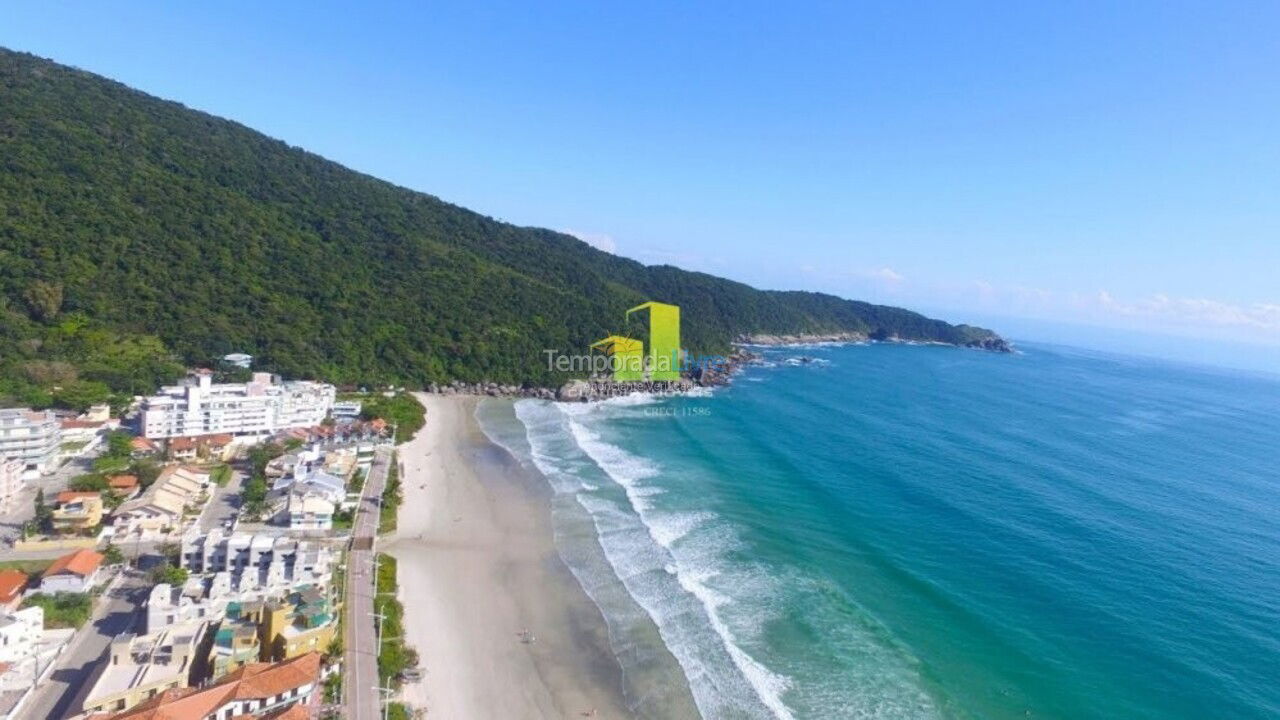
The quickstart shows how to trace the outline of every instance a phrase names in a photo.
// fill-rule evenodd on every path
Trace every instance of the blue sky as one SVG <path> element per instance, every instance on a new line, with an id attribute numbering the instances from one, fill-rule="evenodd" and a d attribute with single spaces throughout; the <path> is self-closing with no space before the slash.
<path id="1" fill-rule="evenodd" d="M 103 74 L 157 95 L 230 118 L 356 168 L 515 223 L 564 229 L 622 255 L 713 272 L 764 287 L 814 289 L 926 310 L 953 319 L 1014 317 L 1280 346 L 1280 3 L 1182 3 L 627 3 L 594 3 L 86 3 L 10 2 L 0 13 L 0 43 Z"/>

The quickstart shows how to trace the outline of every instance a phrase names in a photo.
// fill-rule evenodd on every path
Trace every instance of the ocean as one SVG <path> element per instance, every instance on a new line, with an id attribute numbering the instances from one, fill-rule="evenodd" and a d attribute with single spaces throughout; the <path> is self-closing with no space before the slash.
<path id="1" fill-rule="evenodd" d="M 487 435 L 544 476 L 551 487 L 557 549 L 604 616 L 637 716 L 663 718 L 663 688 L 686 682 L 704 719 L 724 718 L 1277 718 L 1280 710 L 1280 379 L 1030 343 L 1010 355 L 932 346 L 870 344 L 765 349 L 765 364 L 746 368 L 730 386 L 699 395 L 669 398 L 635 396 L 589 405 L 527 400 L 483 403 L 476 413 Z"/>

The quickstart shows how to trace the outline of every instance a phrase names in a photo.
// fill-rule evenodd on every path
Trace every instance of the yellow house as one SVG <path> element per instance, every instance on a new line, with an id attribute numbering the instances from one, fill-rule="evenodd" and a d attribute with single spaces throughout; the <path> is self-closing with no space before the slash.
<path id="1" fill-rule="evenodd" d="M 101 524 L 104 506 L 101 494 L 96 491 L 63 491 L 56 496 L 56 505 L 52 512 L 52 524 L 55 531 L 61 533 L 76 533 L 93 530 Z"/>
<path id="2" fill-rule="evenodd" d="M 261 637 L 264 656 L 269 648 L 272 660 L 279 661 L 295 657 L 313 651 L 324 653 L 335 636 L 337 625 L 330 604 L 322 591 L 312 587 L 306 587 L 290 594 L 286 601 L 268 604 L 264 614 Z"/>

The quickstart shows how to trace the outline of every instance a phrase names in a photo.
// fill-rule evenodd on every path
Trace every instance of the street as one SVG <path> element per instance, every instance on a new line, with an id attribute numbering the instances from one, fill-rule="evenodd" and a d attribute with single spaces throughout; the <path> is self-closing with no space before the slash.
<path id="1" fill-rule="evenodd" d="M 376 589 L 374 565 L 376 538 L 380 516 L 380 502 L 388 471 L 394 456 L 391 447 L 379 447 L 363 489 L 352 531 L 351 549 L 347 561 L 346 605 L 347 613 L 345 624 L 344 692 L 348 711 L 346 717 L 352 720 L 378 720 L 380 714 L 375 627 L 373 601 Z"/>
<path id="2" fill-rule="evenodd" d="M 140 613 L 149 592 L 150 585 L 144 574 L 129 571 L 103 595 L 88 623 L 77 631 L 70 644 L 60 657 L 51 675 L 39 688 L 20 716 L 24 720 L 61 720 L 79 713 L 112 638 L 117 634 L 139 630 Z"/>
<path id="3" fill-rule="evenodd" d="M 233 469 L 232 474 L 225 487 L 211 486 L 212 495 L 202 512 L 198 522 L 202 534 L 216 528 L 223 528 L 237 517 L 241 503 L 240 492 L 246 476 L 240 469 Z"/>

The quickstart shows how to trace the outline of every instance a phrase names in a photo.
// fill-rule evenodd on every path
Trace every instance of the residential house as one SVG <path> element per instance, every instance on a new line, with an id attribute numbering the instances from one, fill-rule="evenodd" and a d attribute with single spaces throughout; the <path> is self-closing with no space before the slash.
<path id="1" fill-rule="evenodd" d="M 31 479 L 40 475 L 53 472 L 56 468 L 60 457 L 62 437 L 58 420 L 52 412 L 15 408 L 0 409 L 0 458 L 22 460 L 24 477 Z"/>
<path id="2" fill-rule="evenodd" d="M 130 499 L 138 495 L 140 491 L 140 484 L 137 475 L 122 474 L 109 476 L 107 479 L 109 490 L 118 497 L 126 499 Z"/>
<path id="3" fill-rule="evenodd" d="M 327 416 L 334 401 L 336 391 L 333 385 L 307 381 L 283 382 L 268 373 L 254 373 L 251 382 L 214 384 L 210 373 L 203 370 L 180 385 L 162 387 L 159 393 L 141 400 L 142 434 L 150 438 L 190 437 L 222 433 L 243 436 L 265 437 L 286 428 L 317 425 Z"/>
<path id="4" fill-rule="evenodd" d="M 290 491 L 282 517 L 282 523 L 292 530 L 331 530 L 336 505 L 323 494 L 307 491 Z"/>
<path id="5" fill-rule="evenodd" d="M 101 524 L 104 508 L 102 496 L 99 491 L 63 491 L 57 494 L 52 513 L 52 523 L 55 533 L 82 534 L 93 531 Z"/>
<path id="6" fill-rule="evenodd" d="M 204 534 L 190 533 L 183 538 L 180 562 L 183 567 L 194 573 L 215 573 L 215 582 L 226 582 L 229 591 L 239 593 L 254 591 L 283 590 L 302 584 L 326 587 L 331 579 L 333 558 L 328 546 L 297 539 L 259 534 L 234 533 L 226 534 L 219 528 Z M 220 580 L 216 574 L 226 573 L 225 580 Z"/>
<path id="7" fill-rule="evenodd" d="M 42 574 L 39 586 L 39 592 L 49 594 L 60 592 L 86 593 L 95 586 L 104 557 L 101 553 L 86 549 L 81 549 L 58 558 Z"/>
<path id="8" fill-rule="evenodd" d="M 67 444 L 73 443 L 88 446 L 92 445 L 99 439 L 99 435 L 106 429 L 107 421 L 98 421 L 75 418 L 59 419 L 62 438 L 62 443 Z"/>
<path id="9" fill-rule="evenodd" d="M 28 586 L 30 579 L 27 574 L 15 569 L 2 569 L 0 573 L 0 612 L 11 612 L 17 609 L 23 599 L 23 592 Z"/>
<path id="10" fill-rule="evenodd" d="M 233 353 L 223 356 L 222 360 L 226 364 L 244 369 L 250 368 L 253 360 L 253 356 L 245 353 Z"/>
<path id="11" fill-rule="evenodd" d="M 164 692 L 125 711 L 105 716 L 101 720 L 221 720 L 252 718 L 259 720 L 304 720 L 317 710 L 321 696 L 321 659 L 319 653 L 310 653 L 276 663 L 255 663 L 239 668 L 211 685 L 200 688 L 179 688 Z"/>
<path id="12" fill-rule="evenodd" d="M 136 436 L 131 439 L 131 455 L 134 459 L 155 455 L 159 453 L 160 449 L 157 443 L 149 438 L 141 436 Z"/>
<path id="13" fill-rule="evenodd" d="M 202 580 L 198 578 L 191 578 L 185 586 L 176 587 L 167 583 L 159 583 L 152 588 L 146 604 L 146 632 L 155 633 L 174 626 L 194 621 L 217 622 L 221 620 L 225 612 L 227 600 L 220 595 L 206 596 Z"/>
<path id="14" fill-rule="evenodd" d="M 267 603 L 262 633 L 264 651 L 270 651 L 272 659 L 282 660 L 313 651 L 325 652 L 336 635 L 336 617 L 326 592 L 320 588 L 303 586 L 289 593 L 284 600 Z"/>
<path id="15" fill-rule="evenodd" d="M 176 437 L 168 440 L 167 447 L 169 458 L 175 461 L 224 461 L 229 459 L 229 452 L 234 442 L 234 437 L 227 433 L 190 437 Z"/>
<path id="16" fill-rule="evenodd" d="M 184 466 L 168 466 L 162 470 L 156 481 L 139 496 L 120 505 L 114 513 L 114 524 L 117 538 L 133 533 L 150 534 L 169 531 L 180 526 L 186 508 L 197 506 L 205 495 L 209 482 L 209 473 L 205 470 Z"/>
<path id="17" fill-rule="evenodd" d="M 111 642 L 107 662 L 84 701 L 83 708 L 86 712 L 119 712 L 127 710 L 170 690 L 186 688 L 200 680 L 203 669 L 201 647 L 210 626 L 204 621 L 193 621 L 168 628 L 157 633 L 140 636 L 129 633 L 118 635 Z M 174 716 L 197 718 L 202 716 Z"/>

